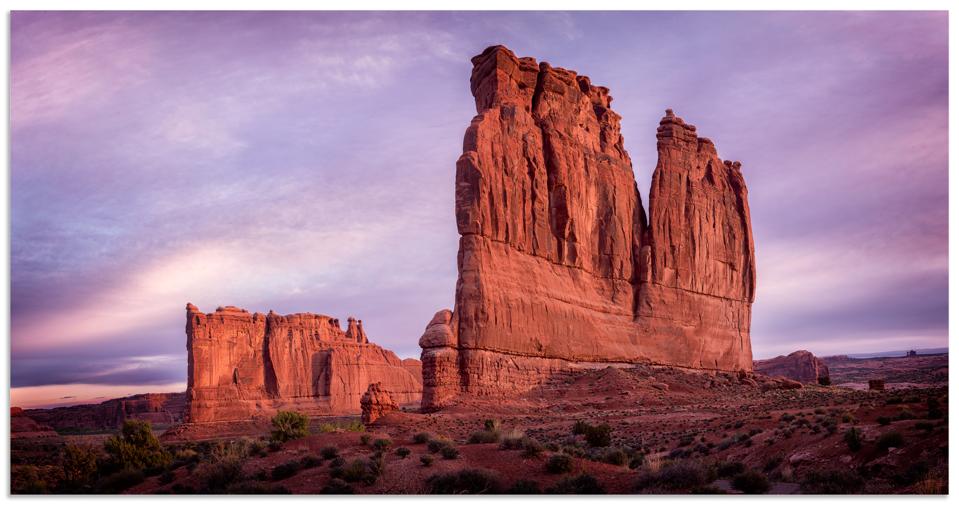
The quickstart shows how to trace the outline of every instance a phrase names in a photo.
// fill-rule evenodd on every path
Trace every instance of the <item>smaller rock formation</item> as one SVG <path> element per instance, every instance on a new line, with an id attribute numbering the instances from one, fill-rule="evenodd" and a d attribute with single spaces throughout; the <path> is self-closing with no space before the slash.
<path id="1" fill-rule="evenodd" d="M 800 350 L 792 353 L 787 356 L 780 356 L 766 360 L 757 360 L 752 363 L 755 371 L 773 377 L 778 376 L 783 377 L 804 383 L 828 382 L 829 374 L 828 368 L 823 360 L 815 356 L 810 351 Z"/>
<path id="2" fill-rule="evenodd" d="M 914 350 L 910 350 L 909 352 L 908 350 L 906 357 L 914 357 L 918 356 L 918 353 Z"/>
<path id="3" fill-rule="evenodd" d="M 397 411 L 399 407 L 386 390 L 384 390 L 380 382 L 369 384 L 368 388 L 361 398 L 360 403 L 362 412 L 361 417 L 362 422 L 367 425 L 371 424 L 380 418 L 392 412 Z"/>
<path id="4" fill-rule="evenodd" d="M 881 391 L 885 390 L 885 383 L 883 379 L 870 379 L 868 382 L 868 389 L 872 391 Z"/>
<path id="5" fill-rule="evenodd" d="M 111 430 L 122 426 L 123 422 L 129 419 L 148 421 L 155 427 L 178 423 L 184 420 L 186 405 L 186 393 L 146 393 L 120 398 L 112 399 L 96 404 L 85 404 L 47 409 L 27 409 L 26 414 L 40 423 L 49 425 L 58 430 L 81 431 Z"/>
<path id="6" fill-rule="evenodd" d="M 11 438 L 15 440 L 26 439 L 32 440 L 43 439 L 44 441 L 59 440 L 59 434 L 53 428 L 48 425 L 40 423 L 26 414 L 22 408 L 18 407 L 11 407 L 11 419 L 10 430 Z"/>

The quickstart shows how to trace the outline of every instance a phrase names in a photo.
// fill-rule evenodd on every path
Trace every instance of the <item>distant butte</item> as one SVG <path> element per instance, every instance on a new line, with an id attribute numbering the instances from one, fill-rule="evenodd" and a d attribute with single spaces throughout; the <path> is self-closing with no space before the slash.
<path id="1" fill-rule="evenodd" d="M 746 187 L 738 162 L 720 160 L 711 140 L 697 136 L 695 128 L 667 109 L 657 131 L 658 162 L 652 179 L 648 218 L 644 210 L 620 131 L 620 116 L 610 108 L 612 99 L 607 88 L 593 85 L 588 77 L 529 58 L 518 58 L 504 46 L 493 46 L 472 59 L 471 89 L 478 113 L 466 131 L 463 152 L 456 164 L 455 215 L 460 236 L 454 310 L 437 312 L 421 339 L 424 374 L 423 409 L 432 410 L 447 405 L 461 395 L 496 396 L 531 390 L 555 372 L 606 363 L 647 363 L 727 371 L 752 370 L 750 322 L 756 282 L 754 251 Z"/>

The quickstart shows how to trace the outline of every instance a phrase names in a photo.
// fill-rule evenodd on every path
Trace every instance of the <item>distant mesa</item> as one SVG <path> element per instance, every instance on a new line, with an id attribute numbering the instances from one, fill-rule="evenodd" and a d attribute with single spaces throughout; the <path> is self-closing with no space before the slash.
<path id="1" fill-rule="evenodd" d="M 378 383 L 400 404 L 419 404 L 422 395 L 421 368 L 418 360 L 401 360 L 392 352 L 369 342 L 360 320 L 349 316 L 346 332 L 342 330 L 338 319 L 323 315 L 307 313 L 287 315 L 252 313 L 232 306 L 220 307 L 214 312 L 205 314 L 192 304 L 186 304 L 186 327 L 188 358 L 187 421 L 194 423 L 217 421 L 247 420 L 271 415 L 279 410 L 294 410 L 309 415 L 358 414 L 361 410 L 360 399 L 371 383 Z"/>
<path id="2" fill-rule="evenodd" d="M 754 370 L 765 375 L 783 377 L 804 383 L 815 383 L 829 379 L 829 369 L 825 362 L 808 351 L 804 350 L 798 350 L 786 356 L 780 356 L 771 359 L 754 361 Z"/>
<path id="3" fill-rule="evenodd" d="M 605 363 L 646 363 L 725 371 L 752 370 L 750 323 L 756 284 L 755 260 L 746 187 L 739 162 L 720 160 L 712 140 L 697 136 L 696 129 L 668 109 L 656 132 L 659 159 L 651 183 L 648 217 L 644 209 L 620 130 L 620 116 L 610 108 L 612 99 L 607 88 L 593 85 L 588 77 L 529 58 L 519 58 L 504 46 L 493 46 L 472 59 L 471 89 L 478 113 L 466 130 L 463 152 L 456 163 L 455 216 L 460 237 L 454 309 L 436 313 L 421 338 L 424 390 L 422 408 L 437 409 L 462 396 L 500 396 L 531 390 L 557 371 Z"/>

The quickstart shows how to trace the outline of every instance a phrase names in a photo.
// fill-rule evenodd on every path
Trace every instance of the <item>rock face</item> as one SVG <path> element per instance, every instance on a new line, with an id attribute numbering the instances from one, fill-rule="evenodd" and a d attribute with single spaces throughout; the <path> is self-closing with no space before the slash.
<path id="1" fill-rule="evenodd" d="M 107 430 L 118 428 L 128 419 L 148 421 L 154 426 L 161 426 L 182 422 L 185 416 L 186 404 L 186 393 L 149 393 L 108 400 L 97 404 L 88 404 L 48 409 L 31 409 L 26 411 L 27 415 L 41 423 L 51 426 L 59 431 L 84 431 Z"/>
<path id="2" fill-rule="evenodd" d="M 415 403 L 421 401 L 422 383 L 417 360 L 401 360 L 392 352 L 369 342 L 360 321 L 350 318 L 345 333 L 340 327 L 338 320 L 324 315 L 306 314 L 283 315 L 254 313 L 233 307 L 218 308 L 214 313 L 205 314 L 188 303 L 186 324 L 188 359 L 187 421 L 192 422 L 239 420 L 272 415 L 277 409 L 294 410 L 310 415 L 356 413 L 360 412 L 360 398 L 370 383 L 378 382 L 401 403 Z"/>
<path id="3" fill-rule="evenodd" d="M 503 46 L 493 46 L 474 58 L 471 85 L 478 113 L 465 133 L 464 150 L 456 165 L 456 219 L 460 237 L 455 310 L 438 312 L 421 338 L 425 409 L 440 407 L 459 394 L 496 395 L 531 389 L 555 372 L 586 364 L 643 362 L 722 370 L 750 370 L 752 366 L 749 326 L 755 287 L 755 264 L 745 184 L 737 163 L 721 161 L 710 140 L 697 137 L 694 129 L 668 110 L 656 134 L 659 159 L 651 184 L 650 215 L 647 219 L 620 131 L 620 116 L 610 109 L 609 89 L 592 85 L 588 77 L 527 58 L 518 58 Z"/>
<path id="4" fill-rule="evenodd" d="M 804 350 L 798 350 L 786 356 L 780 356 L 771 359 L 754 361 L 754 371 L 771 376 L 779 376 L 805 383 L 816 383 L 822 378 L 829 378 L 829 369 L 823 360 Z"/>
<path id="5" fill-rule="evenodd" d="M 22 408 L 16 407 L 11 407 L 10 428 L 11 439 L 59 439 L 58 433 L 49 425 L 39 422 L 27 414 Z"/>
<path id="6" fill-rule="evenodd" d="M 374 422 L 378 419 L 392 412 L 399 410 L 399 407 L 387 391 L 383 389 L 382 384 L 377 382 L 369 385 L 367 390 L 360 399 L 361 411 L 361 419 L 364 424 L 370 424 Z"/>

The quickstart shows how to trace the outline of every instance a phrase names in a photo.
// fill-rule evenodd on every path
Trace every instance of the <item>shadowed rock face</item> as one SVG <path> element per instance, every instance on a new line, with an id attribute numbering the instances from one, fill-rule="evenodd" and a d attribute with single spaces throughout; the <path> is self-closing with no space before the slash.
<path id="1" fill-rule="evenodd" d="M 27 409 L 26 414 L 37 421 L 51 426 L 57 430 L 100 430 L 120 428 L 126 420 L 136 420 L 149 421 L 155 426 L 171 424 L 183 421 L 186 404 L 186 394 L 181 393 L 149 393 L 108 400 L 97 404 L 87 404 L 47 409 Z"/>
<path id="2" fill-rule="evenodd" d="M 750 370 L 752 366 L 749 326 L 755 283 L 754 257 L 745 184 L 736 163 L 721 161 L 711 141 L 697 137 L 694 128 L 668 111 L 657 132 L 659 159 L 651 187 L 649 220 L 645 214 L 620 131 L 620 116 L 611 110 L 609 89 L 591 85 L 589 78 L 527 58 L 518 58 L 503 46 L 492 46 L 474 59 L 471 86 L 478 112 L 466 132 L 463 153 L 456 165 L 456 219 L 460 235 L 455 310 L 437 312 L 421 340 L 424 381 L 423 408 L 439 408 L 460 394 L 495 395 L 531 389 L 555 372 L 579 366 L 647 362 L 708 369 Z"/>
<path id="3" fill-rule="evenodd" d="M 754 362 L 754 371 L 771 376 L 779 376 L 807 383 L 817 383 L 820 377 L 829 378 L 829 370 L 825 362 L 808 351 L 800 350 L 792 353 L 787 356 L 780 356 L 766 360 L 758 360 Z"/>
<path id="4" fill-rule="evenodd" d="M 400 403 L 420 402 L 422 386 L 419 363 L 415 360 L 401 360 L 392 352 L 369 342 L 360 321 L 350 318 L 346 333 L 341 329 L 338 320 L 323 315 L 307 314 L 282 315 L 253 313 L 233 307 L 219 308 L 214 313 L 204 314 L 188 303 L 186 324 L 188 360 L 187 420 L 191 422 L 238 420 L 271 415 L 278 410 L 294 410 L 310 415 L 360 413 L 360 399 L 370 383 L 378 382 Z"/>

